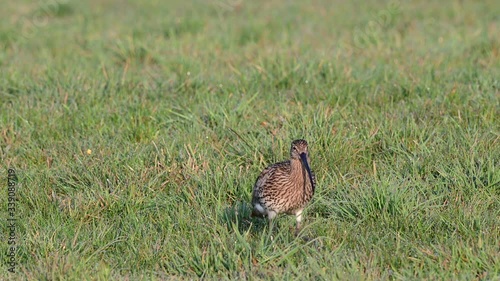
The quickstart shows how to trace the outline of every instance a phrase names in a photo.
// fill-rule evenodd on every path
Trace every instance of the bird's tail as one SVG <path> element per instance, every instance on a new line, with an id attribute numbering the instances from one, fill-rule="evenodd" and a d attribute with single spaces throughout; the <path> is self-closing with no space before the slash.
<path id="1" fill-rule="evenodd" d="M 255 209 L 253 209 L 252 212 L 251 217 L 258 217 L 262 218 L 266 216 L 264 215 Z"/>

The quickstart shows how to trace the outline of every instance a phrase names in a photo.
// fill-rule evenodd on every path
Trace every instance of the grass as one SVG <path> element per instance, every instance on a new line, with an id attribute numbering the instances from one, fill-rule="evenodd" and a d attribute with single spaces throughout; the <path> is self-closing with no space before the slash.
<path id="1" fill-rule="evenodd" d="M 14 168 L 17 174 L 16 273 L 7 272 L 8 227 L 0 227 L 1 275 L 12 280 L 211 279 L 439 280 L 500 280 L 500 68 L 499 49 L 500 5 L 495 1 L 447 1 L 443 4 L 418 1 L 311 1 L 182 1 L 48 1 L 6 1 L 0 12 L 0 170 L 5 187 L 1 201 L 3 219 L 7 219 L 7 168 Z M 287 158 L 291 140 L 304 137 L 310 144 L 312 164 L 319 185 L 313 203 L 306 209 L 303 235 L 314 238 L 309 243 L 293 236 L 294 218 L 282 216 L 271 234 L 265 220 L 249 219 L 251 190 L 256 177 L 266 165 Z"/>

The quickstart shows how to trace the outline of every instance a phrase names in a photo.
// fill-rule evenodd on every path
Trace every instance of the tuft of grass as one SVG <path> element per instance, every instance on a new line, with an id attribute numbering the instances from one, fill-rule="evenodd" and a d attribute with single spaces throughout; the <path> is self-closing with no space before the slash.
<path id="1" fill-rule="evenodd" d="M 0 265 L 3 276 L 15 280 L 129 279 L 138 280 L 195 279 L 272 279 L 368 280 L 393 279 L 496 280 L 500 275 L 500 125 L 498 5 L 495 1 L 478 2 L 420 3 L 400 1 L 348 2 L 320 0 L 313 3 L 278 1 L 259 3 L 240 1 L 148 1 L 124 3 L 91 0 L 85 3 L 46 0 L 36 4 L 5 1 L 0 12 L 0 176 L 6 186 L 9 167 L 17 173 L 15 273 L 10 273 L 6 255 Z M 252 184 L 265 165 L 288 158 L 290 141 L 303 137 L 310 143 L 312 166 L 319 184 L 313 202 L 306 208 L 304 229 L 299 238 L 293 236 L 294 218 L 279 216 L 271 233 L 267 221 L 250 217 Z M 6 187 L 0 200 L 4 218 L 8 218 Z M 10 230 L 3 225 L 0 238 L 7 242 Z M 0 251 L 8 254 L 8 243 L 0 243 Z"/>

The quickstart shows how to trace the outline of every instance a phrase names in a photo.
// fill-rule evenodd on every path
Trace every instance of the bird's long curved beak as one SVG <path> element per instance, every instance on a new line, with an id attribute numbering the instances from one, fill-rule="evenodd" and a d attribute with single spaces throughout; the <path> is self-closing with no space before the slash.
<path id="1" fill-rule="evenodd" d="M 312 176 L 312 174 L 307 160 L 307 156 L 306 153 L 302 153 L 301 152 L 300 157 L 304 166 L 305 167 L 309 177 L 311 184 L 311 186 L 314 193 L 314 187 L 315 189 L 314 182 Z"/>

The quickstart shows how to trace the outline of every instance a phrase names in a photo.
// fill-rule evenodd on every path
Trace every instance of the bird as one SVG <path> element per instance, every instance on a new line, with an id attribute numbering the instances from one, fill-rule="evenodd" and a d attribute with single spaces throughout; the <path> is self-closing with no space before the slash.
<path id="1" fill-rule="evenodd" d="M 252 217 L 267 217 L 270 225 L 270 229 L 272 229 L 272 220 L 279 214 L 283 213 L 296 216 L 296 223 L 295 234 L 297 237 L 301 229 L 302 213 L 305 207 L 311 200 L 314 194 L 316 183 L 315 176 L 310 167 L 310 161 L 307 141 L 300 139 L 292 141 L 290 151 L 290 159 L 285 161 L 273 164 L 264 169 L 258 177 L 253 187 L 252 200 L 253 209 L 252 212 Z"/>

